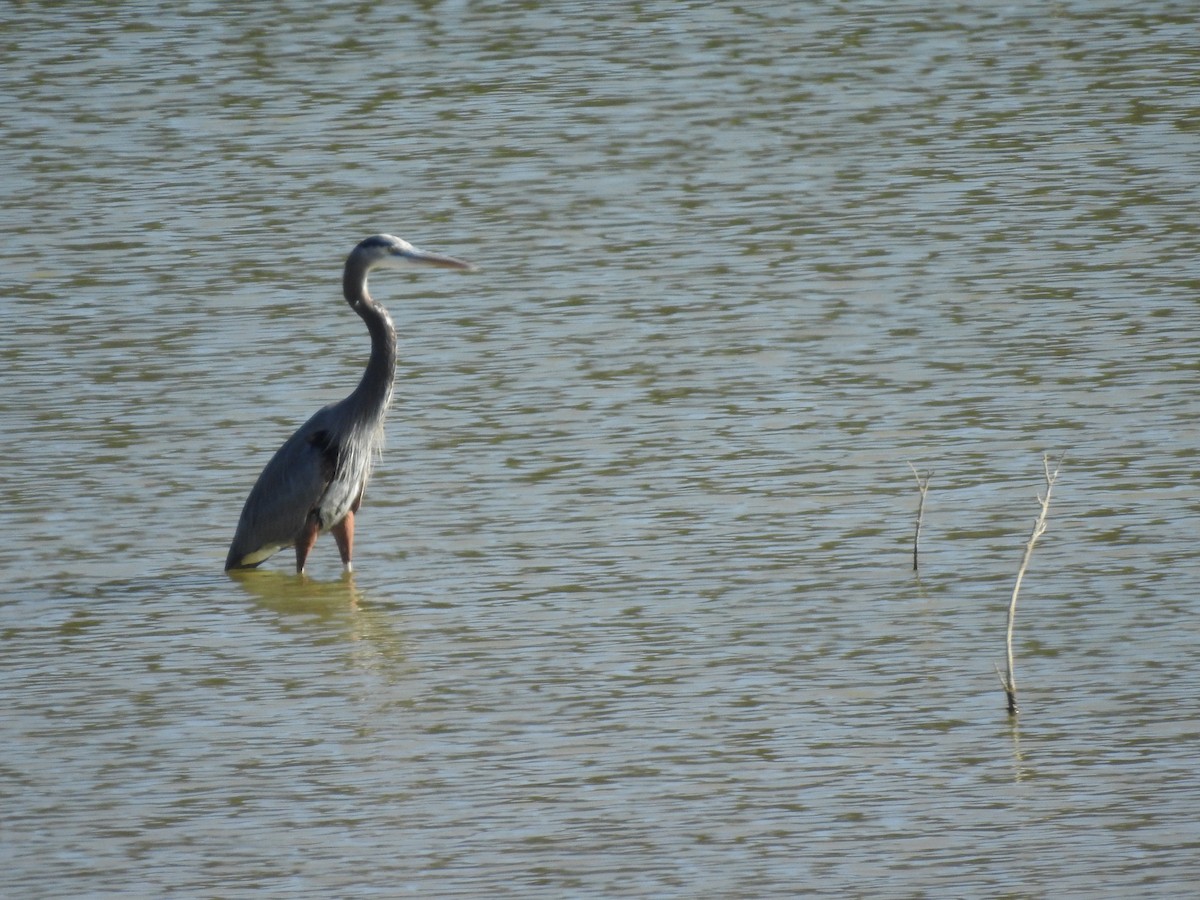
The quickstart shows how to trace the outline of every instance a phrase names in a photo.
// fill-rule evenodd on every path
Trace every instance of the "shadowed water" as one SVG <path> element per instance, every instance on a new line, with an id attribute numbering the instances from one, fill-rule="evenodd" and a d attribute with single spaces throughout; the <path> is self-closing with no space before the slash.
<path id="1" fill-rule="evenodd" d="M 0 25 L 6 64 L 0 83 L 1 362 L 0 599 L 0 893 L 24 896 L 404 896 L 1183 895 L 1200 879 L 1197 668 L 1198 229 L 1200 44 L 1189 5 L 751 4 L 731 7 L 424 4 L 364 8 L 291 3 L 238 12 L 219 4 L 14 6 Z M 371 284 L 400 327 L 400 368 L 387 445 L 359 520 L 354 580 L 342 578 L 332 540 L 318 543 L 307 582 L 289 574 L 289 553 L 233 579 L 220 570 L 243 499 L 269 455 L 313 410 L 352 389 L 368 354 L 365 329 L 339 298 L 341 261 L 356 241 L 381 230 L 476 263 L 479 273 L 378 273 Z M 1065 454 L 1048 524 L 1022 589 L 1015 643 L 1022 715 L 1010 722 L 997 678 L 1009 592 L 1037 509 L 1044 453 Z M 909 463 L 931 473 L 918 578 L 910 568 L 917 488 Z"/>

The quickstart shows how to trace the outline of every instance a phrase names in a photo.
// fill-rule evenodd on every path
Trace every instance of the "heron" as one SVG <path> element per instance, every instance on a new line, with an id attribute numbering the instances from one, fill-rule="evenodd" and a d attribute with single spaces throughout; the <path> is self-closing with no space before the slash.
<path id="1" fill-rule="evenodd" d="M 384 419 L 391 402 L 396 364 L 396 329 L 387 311 L 368 294 L 368 277 L 374 269 L 425 266 L 462 270 L 472 270 L 472 265 L 454 257 L 419 249 L 401 238 L 379 233 L 361 241 L 347 257 L 343 275 L 343 292 L 346 302 L 365 321 L 371 340 L 370 358 L 357 386 L 345 399 L 321 408 L 286 440 L 263 469 L 245 502 L 225 564 L 225 570 L 255 568 L 286 546 L 295 548 L 297 574 L 304 574 L 307 560 L 320 533 L 332 532 L 346 573 L 351 571 L 355 520 L 375 461 L 382 448 Z"/>

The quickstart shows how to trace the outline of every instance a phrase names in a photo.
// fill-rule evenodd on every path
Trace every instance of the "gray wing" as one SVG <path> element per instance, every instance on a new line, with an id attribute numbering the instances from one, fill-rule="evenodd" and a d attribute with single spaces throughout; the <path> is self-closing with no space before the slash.
<path id="1" fill-rule="evenodd" d="M 279 550 L 292 545 L 302 530 L 309 515 L 318 505 L 336 470 L 338 449 L 323 424 L 327 407 L 316 414 L 281 446 L 264 468 L 246 500 L 225 565 L 226 569 L 257 566 Z"/>

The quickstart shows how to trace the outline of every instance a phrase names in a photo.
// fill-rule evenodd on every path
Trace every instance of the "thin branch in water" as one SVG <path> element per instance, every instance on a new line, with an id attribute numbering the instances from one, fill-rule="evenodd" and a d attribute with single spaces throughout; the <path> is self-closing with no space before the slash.
<path id="1" fill-rule="evenodd" d="M 1047 453 L 1043 458 L 1046 491 L 1044 495 L 1038 495 L 1040 506 L 1040 513 L 1035 522 L 1018 571 L 1009 605 L 1006 634 L 1007 666 L 1007 675 L 1000 677 L 1006 693 L 1008 713 L 1013 716 L 1019 712 L 1016 701 L 1017 690 L 1014 671 L 1013 644 L 1013 635 L 1018 593 L 1037 541 L 1046 530 L 1051 492 L 1058 476 L 1063 456 L 1058 459 L 1052 472 L 1050 468 L 1050 458 Z"/>
<path id="2" fill-rule="evenodd" d="M 919 474 L 910 461 L 908 463 L 917 481 L 920 494 L 920 498 L 917 512 L 913 548 L 913 572 L 918 570 L 919 539 L 923 520 L 923 510 L 930 480 L 932 476 L 932 472 L 928 472 L 923 475 Z"/>

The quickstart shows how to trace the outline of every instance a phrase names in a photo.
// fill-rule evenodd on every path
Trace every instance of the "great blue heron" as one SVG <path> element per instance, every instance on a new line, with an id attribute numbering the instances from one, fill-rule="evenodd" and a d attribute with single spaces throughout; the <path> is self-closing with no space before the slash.
<path id="1" fill-rule="evenodd" d="M 320 409 L 283 444 L 266 465 L 246 500 L 225 564 L 225 570 L 256 567 L 285 546 L 295 546 L 297 573 L 303 573 L 308 556 L 320 532 L 332 531 L 346 572 L 351 570 L 355 513 L 359 509 L 374 460 L 382 446 L 384 416 L 391 401 L 396 361 L 396 330 L 386 310 L 368 295 L 367 278 L 372 269 L 426 265 L 455 269 L 472 269 L 469 264 L 455 258 L 421 250 L 396 237 L 380 233 L 361 241 L 348 256 L 344 269 L 343 290 L 346 301 L 365 322 L 371 337 L 371 355 L 358 387 L 345 399 Z"/>

